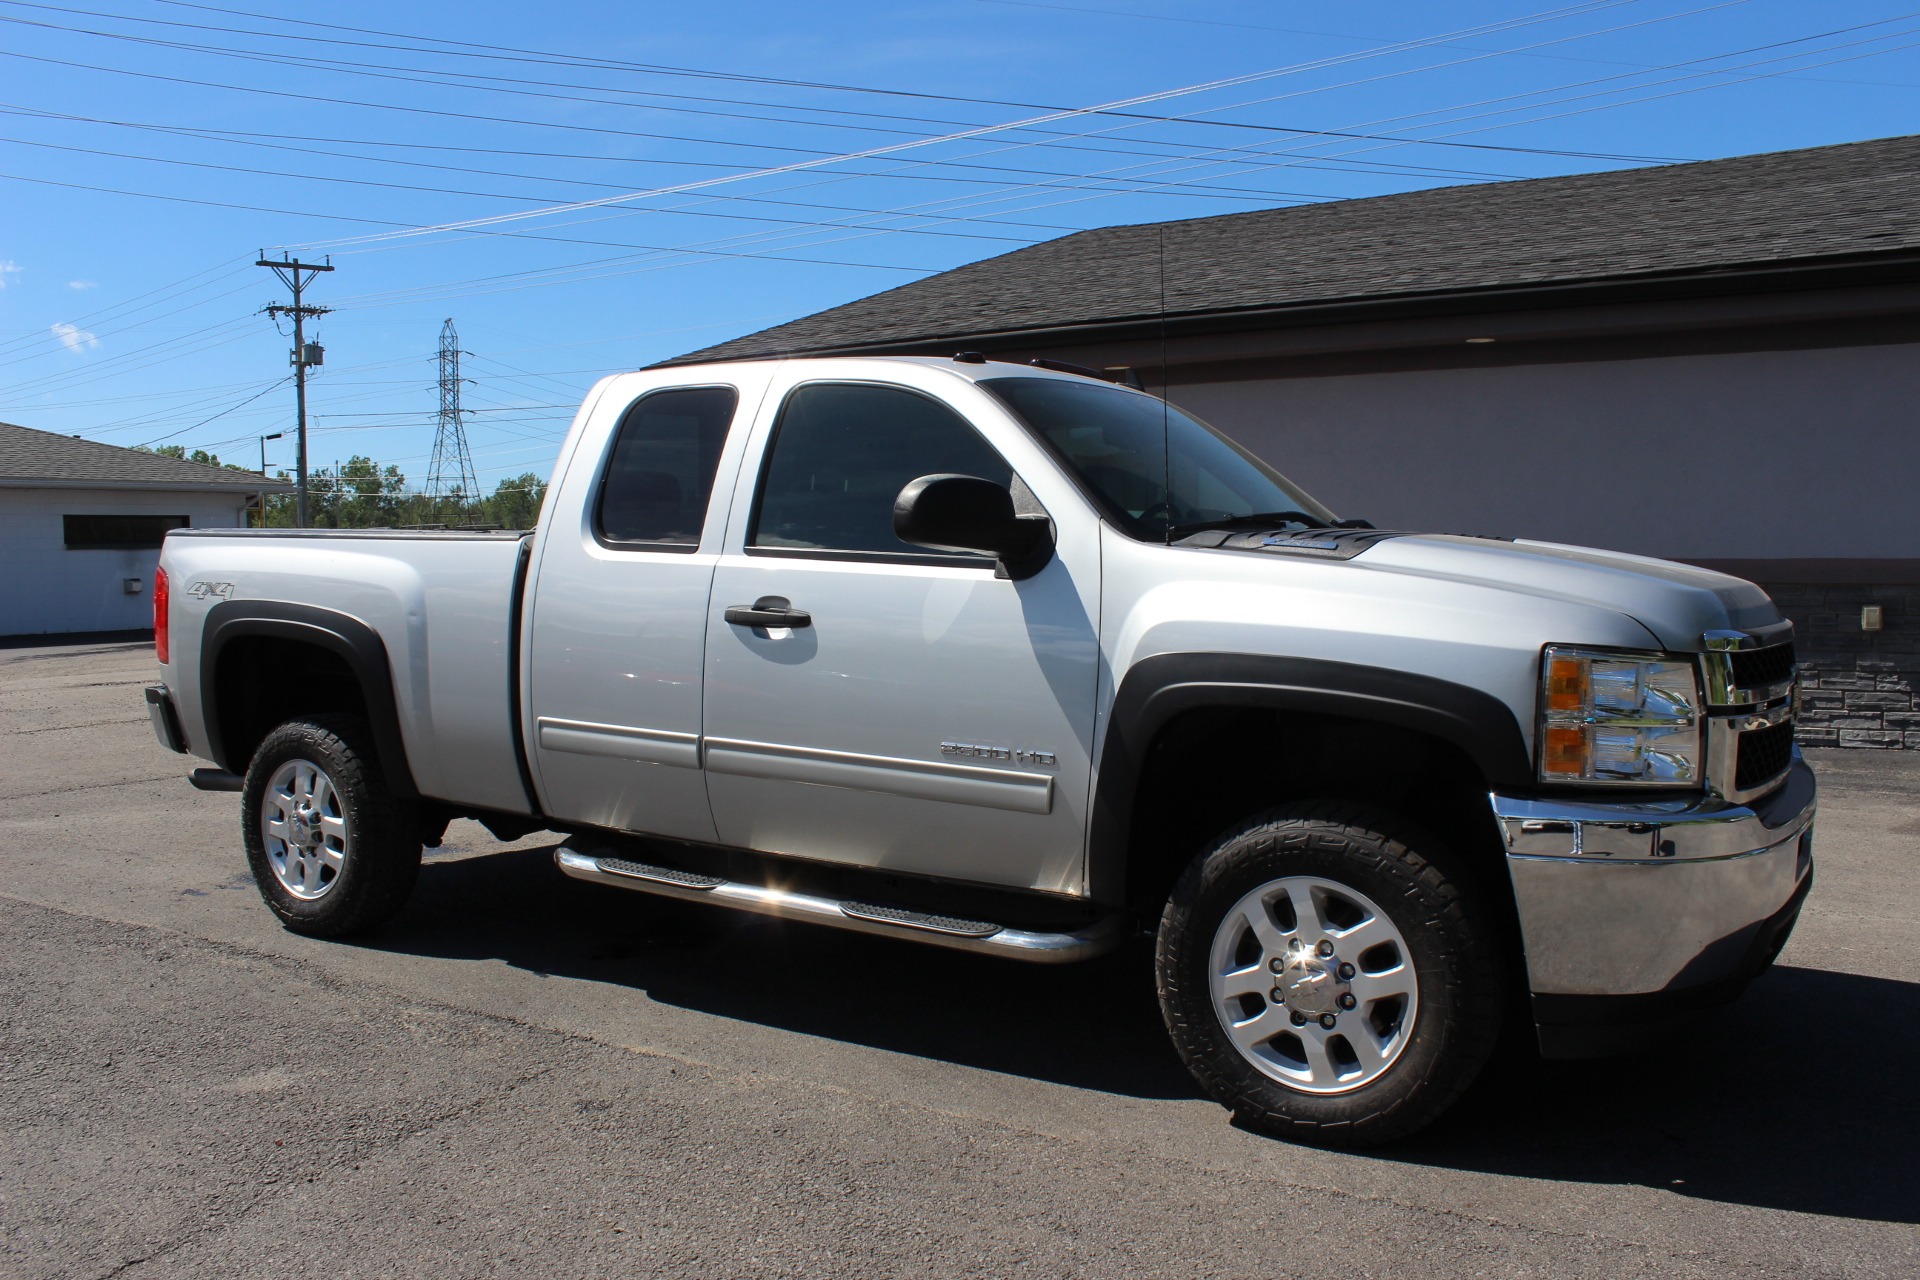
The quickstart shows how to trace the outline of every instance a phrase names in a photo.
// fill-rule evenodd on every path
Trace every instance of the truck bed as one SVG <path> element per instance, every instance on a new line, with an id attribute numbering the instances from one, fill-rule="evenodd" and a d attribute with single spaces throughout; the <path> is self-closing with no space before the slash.
<path id="1" fill-rule="evenodd" d="M 532 535 L 519 531 L 310 530 L 177 530 L 168 535 L 162 557 L 174 608 L 169 684 L 186 694 L 178 700 L 183 729 L 191 743 L 207 741 L 199 687 L 203 673 L 200 650 L 209 613 L 227 602 L 267 601 L 346 614 L 372 627 L 387 651 L 408 765 L 421 795 L 452 802 L 528 811 L 516 754 L 514 636 L 520 553 Z"/>

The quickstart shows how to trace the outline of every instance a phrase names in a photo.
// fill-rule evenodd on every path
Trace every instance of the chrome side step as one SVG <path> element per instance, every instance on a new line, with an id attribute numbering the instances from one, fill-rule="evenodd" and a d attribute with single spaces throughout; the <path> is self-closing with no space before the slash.
<path id="1" fill-rule="evenodd" d="M 1087 959 L 1115 948 L 1126 935 L 1121 916 L 1109 916 L 1077 932 L 1045 933 L 1006 927 L 987 922 L 782 890 L 582 851 L 564 844 L 554 852 L 557 867 L 572 878 L 668 897 L 709 903 L 766 915 L 1039 963 L 1061 963 Z"/>

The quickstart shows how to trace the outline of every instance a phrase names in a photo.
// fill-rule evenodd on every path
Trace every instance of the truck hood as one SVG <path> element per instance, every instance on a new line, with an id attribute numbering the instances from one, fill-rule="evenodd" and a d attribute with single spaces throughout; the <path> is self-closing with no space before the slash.
<path id="1" fill-rule="evenodd" d="M 1777 621 L 1780 615 L 1768 595 L 1756 585 L 1735 577 L 1671 561 L 1567 545 L 1446 535 L 1412 535 L 1386 538 L 1366 548 L 1354 563 L 1371 570 L 1413 574 L 1537 597 L 1613 608 L 1641 623 L 1669 652 L 1699 652 L 1703 631 L 1756 628 Z"/>

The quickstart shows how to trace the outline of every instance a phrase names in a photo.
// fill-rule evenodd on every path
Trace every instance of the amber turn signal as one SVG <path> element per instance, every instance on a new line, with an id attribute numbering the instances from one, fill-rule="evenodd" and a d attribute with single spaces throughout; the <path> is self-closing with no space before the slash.
<path id="1" fill-rule="evenodd" d="M 1587 765 L 1586 729 L 1573 726 L 1548 726 L 1545 731 L 1545 741 L 1542 762 L 1543 773 L 1547 775 L 1567 775 L 1578 777 L 1585 773 Z"/>
<path id="2" fill-rule="evenodd" d="M 1569 657 L 1554 657 L 1549 663 L 1547 683 L 1547 706 L 1549 711 L 1579 712 L 1586 708 L 1589 694 L 1589 664 L 1582 659 Z"/>

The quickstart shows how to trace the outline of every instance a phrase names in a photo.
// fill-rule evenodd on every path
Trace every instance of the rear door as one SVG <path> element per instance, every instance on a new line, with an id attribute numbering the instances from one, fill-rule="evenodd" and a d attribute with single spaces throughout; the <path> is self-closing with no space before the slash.
<path id="1" fill-rule="evenodd" d="M 717 565 L 707 625 L 706 766 L 718 837 L 723 843 L 782 854 L 988 883 L 1071 892 L 1079 889 L 1097 671 L 1098 523 L 1012 421 L 968 381 L 920 364 L 884 366 L 898 384 L 877 380 L 871 364 L 789 366 L 770 391 L 736 494 L 726 545 Z M 996 576 L 991 560 L 931 553 L 894 538 L 890 513 L 899 488 L 918 476 L 947 471 L 1027 486 L 1054 519 L 1060 551 L 1039 575 L 1017 582 Z M 805 627 L 739 625 L 724 619 L 728 607 L 768 603 L 771 597 L 809 615 Z"/>
<path id="2" fill-rule="evenodd" d="M 733 425 L 751 423 L 770 370 L 768 366 L 737 366 L 677 385 L 656 374 L 621 380 L 604 394 L 570 459 L 540 540 L 529 631 L 528 680 L 531 756 L 547 811 L 558 818 L 602 827 L 701 841 L 716 839 L 701 770 L 702 669 L 709 590 L 744 432 Z"/>

